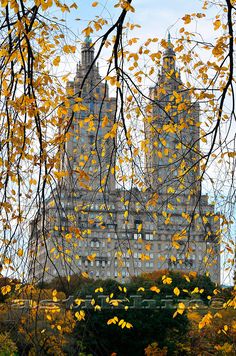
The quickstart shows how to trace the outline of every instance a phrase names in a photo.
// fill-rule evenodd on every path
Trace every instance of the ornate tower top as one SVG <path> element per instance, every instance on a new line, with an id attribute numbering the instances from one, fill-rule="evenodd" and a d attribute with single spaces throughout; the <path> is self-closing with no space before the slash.
<path id="1" fill-rule="evenodd" d="M 92 45 L 92 40 L 90 36 L 86 36 L 83 45 L 82 43 L 81 54 L 82 57 L 81 62 L 82 66 L 87 67 L 88 67 L 93 63 L 94 57 L 94 48 Z"/>
<path id="2" fill-rule="evenodd" d="M 173 44 L 171 42 L 171 37 L 169 31 L 168 33 L 168 46 L 163 55 L 163 61 L 166 58 L 173 58 L 175 62 L 175 53 L 173 49 Z"/>
<path id="3" fill-rule="evenodd" d="M 90 36 L 86 36 L 85 39 L 85 41 L 84 41 L 86 45 L 87 45 L 91 46 L 92 42 L 92 40 Z"/>

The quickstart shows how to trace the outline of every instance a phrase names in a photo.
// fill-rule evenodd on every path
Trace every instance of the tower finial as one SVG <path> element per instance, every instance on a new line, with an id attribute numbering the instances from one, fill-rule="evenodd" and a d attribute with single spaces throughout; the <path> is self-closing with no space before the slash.
<path id="1" fill-rule="evenodd" d="M 85 44 L 87 45 L 91 45 L 92 41 L 91 37 L 89 35 L 85 37 Z"/>
<path id="2" fill-rule="evenodd" d="M 171 38 L 169 30 L 168 32 L 168 44 L 170 47 L 171 43 Z"/>

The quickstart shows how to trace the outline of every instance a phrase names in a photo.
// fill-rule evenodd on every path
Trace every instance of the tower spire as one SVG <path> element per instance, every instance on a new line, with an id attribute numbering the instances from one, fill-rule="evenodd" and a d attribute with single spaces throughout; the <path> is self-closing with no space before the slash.
<path id="1" fill-rule="evenodd" d="M 171 44 L 171 38 L 169 30 L 168 32 L 168 44 L 169 48 Z"/>

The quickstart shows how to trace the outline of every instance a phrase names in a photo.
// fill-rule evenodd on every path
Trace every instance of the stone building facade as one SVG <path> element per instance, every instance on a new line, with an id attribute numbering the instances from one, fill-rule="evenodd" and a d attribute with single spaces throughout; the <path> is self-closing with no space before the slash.
<path id="1" fill-rule="evenodd" d="M 70 130 L 70 137 L 61 163 L 70 173 L 63 183 L 58 184 L 48 198 L 46 204 L 46 213 L 44 219 L 39 216 L 30 223 L 29 262 L 29 279 L 49 281 L 59 275 L 69 276 L 75 273 L 81 273 L 92 278 L 114 278 L 123 281 L 133 275 L 161 269 L 179 270 L 188 272 L 195 271 L 201 274 L 208 272 L 214 282 L 220 283 L 220 252 L 219 237 L 220 233 L 219 218 L 214 211 L 214 206 L 209 204 L 207 195 L 201 195 L 199 159 L 200 155 L 199 142 L 199 105 L 191 100 L 190 92 L 185 89 L 175 63 L 175 54 L 170 41 L 163 55 L 163 62 L 157 83 L 150 91 L 150 102 L 147 109 L 147 119 L 144 123 L 147 147 L 145 154 L 145 189 L 118 189 L 115 182 L 116 142 L 117 138 L 113 133 L 109 140 L 104 139 L 111 132 L 114 125 L 117 108 L 116 99 L 109 96 L 108 87 L 101 79 L 98 67 L 94 61 L 94 49 L 89 38 L 82 46 L 81 60 L 74 80 L 68 83 L 68 91 L 73 92 L 72 109 L 77 104 Z M 83 90 L 79 91 L 84 80 Z"/>

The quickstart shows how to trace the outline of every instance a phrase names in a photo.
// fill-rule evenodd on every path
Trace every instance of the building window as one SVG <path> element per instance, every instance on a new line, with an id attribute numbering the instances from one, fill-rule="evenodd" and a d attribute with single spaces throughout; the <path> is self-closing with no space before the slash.
<path id="1" fill-rule="evenodd" d="M 146 240 L 153 240 L 153 234 L 146 234 Z"/>
<path id="2" fill-rule="evenodd" d="M 139 234 L 135 233 L 134 236 L 134 240 L 142 239 L 142 234 L 138 233 Z"/>

